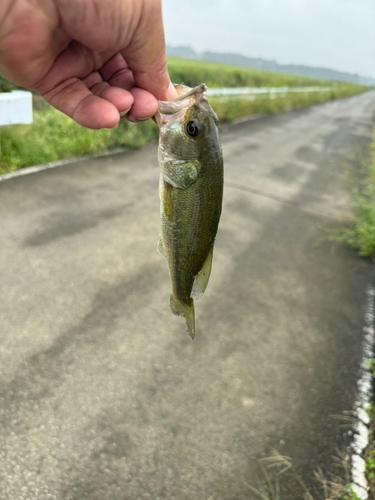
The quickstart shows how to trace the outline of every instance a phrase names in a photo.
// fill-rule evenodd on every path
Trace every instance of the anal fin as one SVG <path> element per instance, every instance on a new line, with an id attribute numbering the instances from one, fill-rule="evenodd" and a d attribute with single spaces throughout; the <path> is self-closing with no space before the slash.
<path id="1" fill-rule="evenodd" d="M 202 268 L 194 278 L 194 281 L 191 293 L 191 298 L 196 299 L 200 298 L 203 294 L 207 286 L 209 280 L 212 264 L 213 250 L 212 248 L 207 256 Z"/>

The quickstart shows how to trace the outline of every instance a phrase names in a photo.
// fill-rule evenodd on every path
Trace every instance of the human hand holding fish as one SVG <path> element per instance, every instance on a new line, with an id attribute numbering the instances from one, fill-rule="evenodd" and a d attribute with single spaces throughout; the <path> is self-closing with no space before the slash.
<path id="1" fill-rule="evenodd" d="M 164 35 L 160 0 L 51 0 L 16 1 L 12 0 L 0 0 L 0 74 L 18 86 L 32 88 L 53 106 L 66 114 L 85 127 L 96 129 L 114 127 L 124 115 L 131 121 L 143 121 L 157 113 L 158 101 L 176 98 L 177 94 L 169 78 L 166 62 Z"/>

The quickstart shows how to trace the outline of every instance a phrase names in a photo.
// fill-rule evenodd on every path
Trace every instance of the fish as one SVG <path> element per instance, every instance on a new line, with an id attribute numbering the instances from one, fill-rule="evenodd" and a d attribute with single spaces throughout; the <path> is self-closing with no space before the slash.
<path id="1" fill-rule="evenodd" d="M 195 317 L 194 300 L 202 296 L 207 286 L 211 271 L 214 245 L 222 210 L 223 188 L 223 158 L 218 129 L 218 118 L 209 103 L 205 95 L 207 88 L 204 83 L 192 89 L 183 85 L 175 86 L 179 97 L 170 101 L 159 101 L 157 113 L 155 117 L 159 130 L 158 160 L 160 167 L 159 189 L 161 232 L 157 247 L 158 252 L 166 258 L 168 266 L 172 290 L 170 305 L 172 312 L 185 318 L 188 332 L 191 338 L 195 337 Z"/>

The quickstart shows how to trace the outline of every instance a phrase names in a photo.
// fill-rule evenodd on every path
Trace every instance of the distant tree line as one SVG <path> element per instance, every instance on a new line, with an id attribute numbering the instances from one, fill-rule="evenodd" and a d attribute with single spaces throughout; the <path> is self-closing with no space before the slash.
<path id="1" fill-rule="evenodd" d="M 173 56 L 185 58 L 203 60 L 239 66 L 245 66 L 265 70 L 299 75 L 330 80 L 342 81 L 374 86 L 375 84 L 375 79 L 364 77 L 354 73 L 347 73 L 327 68 L 315 67 L 311 67 L 306 65 L 288 64 L 280 64 L 273 60 L 268 60 L 260 58 L 251 58 L 240 54 L 230 53 L 220 53 L 207 51 L 202 53 L 198 53 L 188 46 L 181 46 L 175 47 L 167 46 L 167 54 Z"/>

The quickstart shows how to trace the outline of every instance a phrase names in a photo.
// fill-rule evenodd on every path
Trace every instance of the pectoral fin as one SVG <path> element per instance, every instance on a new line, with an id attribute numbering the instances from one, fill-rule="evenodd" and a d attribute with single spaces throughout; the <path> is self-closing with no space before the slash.
<path id="1" fill-rule="evenodd" d="M 209 279 L 211 271 L 212 264 L 213 250 L 211 249 L 201 269 L 198 274 L 194 277 L 194 281 L 191 293 L 191 298 L 196 299 L 200 298 L 203 294 L 207 286 Z"/>
<path id="2" fill-rule="evenodd" d="M 175 160 L 176 161 L 172 161 L 166 162 L 162 165 L 162 171 L 164 180 L 171 185 L 176 188 L 184 189 L 190 186 L 197 180 L 199 163 L 195 161 L 187 162 Z"/>

